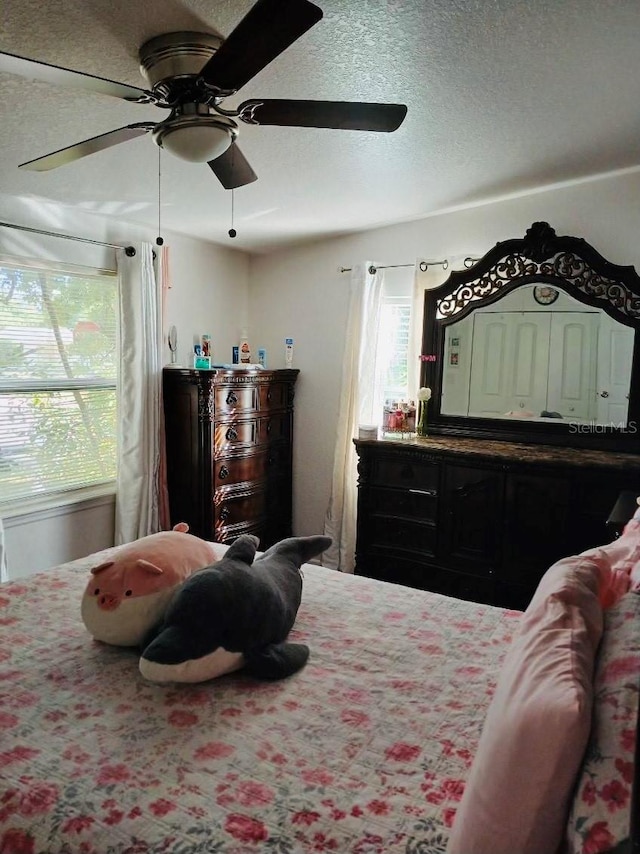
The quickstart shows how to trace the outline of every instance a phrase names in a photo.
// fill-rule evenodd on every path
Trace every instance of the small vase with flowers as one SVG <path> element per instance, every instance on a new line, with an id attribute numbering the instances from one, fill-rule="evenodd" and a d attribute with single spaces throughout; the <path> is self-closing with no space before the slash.
<path id="1" fill-rule="evenodd" d="M 431 389 L 427 387 L 423 387 L 419 389 L 417 397 L 419 409 L 416 430 L 417 436 L 424 437 L 428 436 L 428 402 L 431 398 Z"/>

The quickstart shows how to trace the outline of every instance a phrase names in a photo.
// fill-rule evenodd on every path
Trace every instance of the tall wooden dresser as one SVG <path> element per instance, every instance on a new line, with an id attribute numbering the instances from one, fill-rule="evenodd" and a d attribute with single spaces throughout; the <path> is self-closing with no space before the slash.
<path id="1" fill-rule="evenodd" d="M 291 534 L 293 410 L 294 386 L 299 372 L 294 370 L 200 370 L 168 367 L 163 370 L 163 385 L 168 483 L 171 524 L 186 521 L 192 534 L 226 544 L 245 532 L 259 536 L 261 550 Z"/>

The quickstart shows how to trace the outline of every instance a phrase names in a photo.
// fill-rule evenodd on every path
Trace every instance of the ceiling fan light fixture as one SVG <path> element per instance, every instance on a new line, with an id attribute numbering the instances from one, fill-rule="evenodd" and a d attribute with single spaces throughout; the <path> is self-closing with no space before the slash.
<path id="1" fill-rule="evenodd" d="M 213 126 L 204 126 L 200 127 L 188 127 L 175 129 L 163 135 L 161 145 L 165 150 L 181 159 L 191 162 L 207 162 L 221 156 L 231 143 L 231 138 L 227 130 Z"/>
<path id="2" fill-rule="evenodd" d="M 180 159 L 191 162 L 209 162 L 221 156 L 229 147 L 238 133 L 235 123 L 221 116 L 189 115 L 172 118 L 154 127 L 153 138 L 159 146 Z"/>

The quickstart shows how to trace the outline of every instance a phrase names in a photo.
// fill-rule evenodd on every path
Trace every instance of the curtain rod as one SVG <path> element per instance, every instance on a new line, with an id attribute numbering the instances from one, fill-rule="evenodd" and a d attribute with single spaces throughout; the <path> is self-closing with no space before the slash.
<path id="1" fill-rule="evenodd" d="M 419 266 L 420 272 L 426 272 L 430 266 L 442 266 L 445 271 L 449 266 L 448 258 L 441 261 L 420 261 Z M 414 264 L 379 265 L 370 265 L 368 271 L 372 276 L 380 269 L 411 267 L 417 266 Z M 468 255 L 464 260 L 463 264 L 467 268 L 471 267 L 479 259 Z M 339 273 L 350 272 L 353 268 L 343 267 L 339 267 Z"/>
<path id="2" fill-rule="evenodd" d="M 0 221 L 0 227 L 5 227 L 43 235 L 72 240 L 117 249 L 124 249 L 128 257 L 133 257 L 136 253 L 134 246 L 125 246 L 104 242 L 82 237 L 38 229 L 12 223 Z"/>

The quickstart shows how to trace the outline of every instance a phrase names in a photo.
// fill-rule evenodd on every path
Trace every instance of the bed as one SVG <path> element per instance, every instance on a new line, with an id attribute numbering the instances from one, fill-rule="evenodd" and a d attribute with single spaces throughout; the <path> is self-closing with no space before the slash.
<path id="1" fill-rule="evenodd" d="M 137 652 L 94 642 L 80 620 L 79 604 L 90 568 L 105 558 L 109 550 L 0 587 L 0 725 L 0 851 L 15 854 L 195 854 L 199 852 L 337 852 L 343 854 L 427 854 L 445 852 L 505 660 L 522 623 L 523 614 L 336 572 L 305 563 L 302 605 L 291 637 L 309 644 L 312 658 L 298 674 L 280 682 L 256 682 L 239 672 L 203 684 L 163 686 L 146 682 L 138 671 Z M 585 845 L 570 850 L 602 851 L 613 838 L 600 820 L 584 825 L 589 799 L 603 801 L 578 785 L 575 791 Z M 616 816 L 628 829 L 633 811 L 629 794 L 632 777 L 626 762 L 627 796 L 616 801 Z M 627 674 L 636 674 L 640 653 L 627 662 Z M 629 625 L 630 606 L 618 619 Z M 640 595 L 625 595 L 634 606 Z M 627 734 L 627 759 L 633 738 Z"/>

